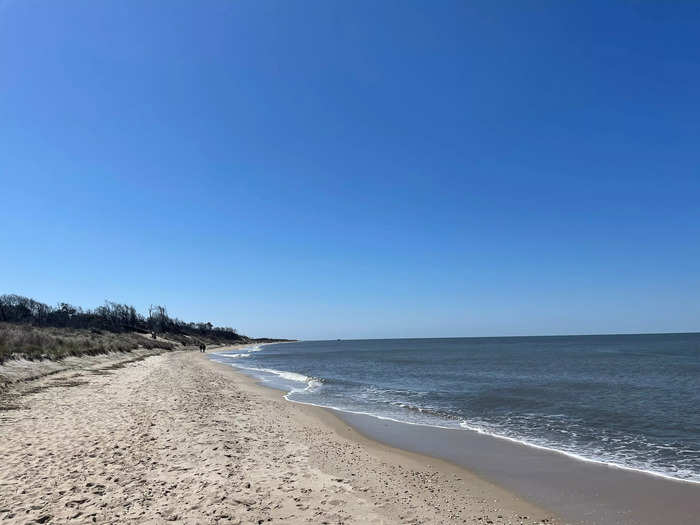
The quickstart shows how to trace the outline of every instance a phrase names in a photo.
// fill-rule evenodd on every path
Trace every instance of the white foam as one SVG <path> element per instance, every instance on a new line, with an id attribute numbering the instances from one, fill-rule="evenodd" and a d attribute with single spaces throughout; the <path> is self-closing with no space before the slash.
<path id="1" fill-rule="evenodd" d="M 250 357 L 250 353 L 262 351 L 266 345 L 272 344 L 274 343 L 261 343 L 248 347 L 236 348 L 240 353 L 232 353 L 234 349 L 227 350 L 223 350 L 218 352 L 213 352 L 208 355 L 212 356 L 231 357 L 235 358 L 244 357 Z M 240 352 L 241 350 L 244 352 Z"/>
<path id="2" fill-rule="evenodd" d="M 564 455 L 580 461 L 605 465 L 609 467 L 638 472 L 675 481 L 697 484 L 700 484 L 700 480 L 694 479 L 682 478 L 649 469 L 639 468 L 621 464 L 604 458 L 593 458 L 585 456 L 572 452 L 534 443 L 532 442 L 488 431 L 482 427 L 471 425 L 465 421 L 461 421 L 459 425 L 464 429 L 488 436 L 513 442 L 522 445 L 550 452 Z"/>
<path id="3" fill-rule="evenodd" d="M 275 369 L 263 369 L 263 371 L 274 374 L 284 379 L 292 381 L 306 383 L 312 379 L 304 375 L 292 372 L 273 370 Z"/>
<path id="4" fill-rule="evenodd" d="M 302 374 L 286 371 L 281 371 L 273 369 L 266 368 L 250 367 L 239 365 L 233 365 L 238 368 L 251 371 L 258 372 L 263 372 L 269 374 L 275 375 L 282 378 L 290 381 L 304 383 L 308 383 L 312 379 Z"/>
<path id="5" fill-rule="evenodd" d="M 323 382 L 317 379 L 316 379 L 311 378 L 308 382 L 307 386 L 304 390 L 311 393 L 316 392 L 323 387 Z"/>
<path id="6" fill-rule="evenodd" d="M 232 363 L 231 365 L 239 369 L 254 372 L 262 372 L 267 374 L 271 374 L 291 382 L 300 383 L 305 386 L 296 388 L 292 387 L 285 396 L 285 399 L 288 394 L 304 392 L 312 393 L 316 392 L 323 387 L 323 382 L 319 379 L 306 376 L 302 374 L 286 371 L 281 371 L 273 369 L 252 367 L 248 367 Z M 261 376 L 257 376 L 264 381 L 269 381 L 269 379 Z"/>
<path id="7" fill-rule="evenodd" d="M 248 347 L 238 348 L 237 347 L 238 353 L 232 353 L 233 349 L 229 350 L 225 350 L 217 352 L 213 352 L 208 355 L 212 356 L 217 356 L 231 358 L 246 358 L 251 356 L 251 353 L 256 352 L 262 351 L 264 346 L 273 343 L 263 343 Z M 244 352 L 239 352 L 242 350 Z"/>
<path id="8" fill-rule="evenodd" d="M 292 391 L 283 396 L 286 400 L 292 402 L 300 404 L 313 406 L 335 410 L 341 412 L 369 416 L 374 418 L 403 424 L 436 428 L 440 428 L 448 430 L 459 430 L 458 428 L 434 424 L 430 424 L 418 422 L 414 422 L 402 420 L 369 412 L 352 410 L 331 405 L 325 405 L 291 399 L 287 397 L 295 392 Z"/>

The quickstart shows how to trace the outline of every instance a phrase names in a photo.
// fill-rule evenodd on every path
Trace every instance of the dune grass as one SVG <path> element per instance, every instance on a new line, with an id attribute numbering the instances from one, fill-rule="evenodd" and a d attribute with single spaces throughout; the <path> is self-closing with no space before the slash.
<path id="1" fill-rule="evenodd" d="M 71 356 L 94 355 L 116 352 L 127 352 L 140 348 L 150 349 L 155 348 L 174 349 L 177 345 L 167 341 L 151 339 L 132 332 L 124 333 L 85 329 L 45 327 L 37 327 L 23 324 L 5 323 L 0 323 L 0 363 L 12 358 L 23 358 L 31 360 L 45 359 L 58 360 Z"/>

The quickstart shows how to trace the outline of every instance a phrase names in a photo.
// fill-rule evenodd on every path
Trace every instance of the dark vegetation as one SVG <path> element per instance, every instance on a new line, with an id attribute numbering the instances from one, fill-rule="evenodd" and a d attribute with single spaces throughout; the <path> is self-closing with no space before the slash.
<path id="1" fill-rule="evenodd" d="M 0 296 L 0 363 L 13 356 L 31 359 L 60 359 L 68 356 L 93 355 L 116 351 L 128 351 L 138 348 L 160 348 L 172 350 L 182 345 L 187 346 L 201 344 L 224 344 L 274 341 L 271 339 L 251 339 L 228 327 L 216 327 L 209 323 L 185 322 L 169 316 L 164 306 L 151 306 L 146 316 L 140 314 L 131 306 L 107 301 L 104 305 L 91 310 L 63 303 L 53 307 L 30 298 L 10 294 Z"/>

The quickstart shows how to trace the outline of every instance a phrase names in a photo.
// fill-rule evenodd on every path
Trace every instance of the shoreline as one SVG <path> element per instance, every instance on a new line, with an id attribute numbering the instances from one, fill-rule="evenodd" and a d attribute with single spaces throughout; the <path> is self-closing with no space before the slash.
<path id="1" fill-rule="evenodd" d="M 429 468 L 447 478 L 457 478 L 468 491 L 480 491 L 487 501 L 501 502 L 504 507 L 513 509 L 515 516 L 522 517 L 513 523 L 545 523 L 549 524 L 570 523 L 561 519 L 555 512 L 535 504 L 519 495 L 480 476 L 464 466 L 439 457 L 398 447 L 364 433 L 353 424 L 342 417 L 342 411 L 335 409 L 286 399 L 286 392 L 266 385 L 256 377 L 230 365 L 206 357 L 208 362 L 232 375 L 234 380 L 247 391 L 256 393 L 268 399 L 279 401 L 299 408 L 330 430 L 343 438 L 357 443 L 382 457 L 383 461 L 399 465 L 409 462 L 413 468 Z M 492 516 L 492 523 L 503 523 L 499 518 L 508 512 L 502 509 L 499 514 Z M 536 515 L 543 516 L 534 522 L 523 517 Z M 489 523 L 488 518 L 484 516 L 484 520 L 478 519 L 478 523 Z M 224 347 L 216 351 L 225 351 Z"/>
<path id="2" fill-rule="evenodd" d="M 13 386 L 8 393 L 13 404 L 0 413 L 0 447 L 0 521 L 11 523 L 152 523 L 178 522 L 215 524 L 314 523 L 340 524 L 459 523 L 507 525 L 555 523 L 551 514 L 449 462 L 398 449 L 367 438 L 327 410 L 285 401 L 281 392 L 257 385 L 255 380 L 196 351 L 168 352 L 133 362 L 91 363 Z"/>
<path id="3" fill-rule="evenodd" d="M 225 363 L 219 363 L 254 381 L 258 388 L 275 391 L 288 402 L 325 411 L 353 427 L 365 437 L 399 450 L 415 452 L 430 458 L 438 458 L 465 469 L 475 475 L 558 515 L 566 518 L 570 523 L 609 523 L 643 525 L 672 522 L 679 523 L 692 522 L 700 513 L 700 484 L 695 482 L 580 457 L 566 452 L 530 444 L 510 438 L 483 433 L 470 429 L 458 429 L 398 421 L 388 418 L 307 403 L 287 398 L 288 393 L 266 384 L 247 371 Z M 480 453 L 470 453 L 463 450 L 478 450 Z"/>
<path id="4" fill-rule="evenodd" d="M 463 430 L 552 453 L 565 456 L 574 460 L 597 465 L 602 467 L 622 470 L 663 479 L 667 481 L 700 486 L 700 477 L 693 471 L 687 478 L 674 475 L 672 467 L 668 471 L 652 470 L 650 466 L 643 465 L 625 464 L 620 458 L 591 455 L 587 455 L 579 450 L 560 447 L 555 443 L 540 443 L 523 438 L 506 435 L 467 424 L 466 420 L 456 423 L 454 419 L 438 416 L 436 421 L 413 421 L 372 412 L 354 410 L 328 404 L 316 403 L 294 398 L 294 395 L 306 390 L 315 391 L 315 386 L 324 383 L 323 377 L 308 377 L 301 373 L 285 370 L 276 370 L 242 366 L 246 362 L 237 360 L 230 363 L 245 374 L 259 378 L 263 386 L 284 391 L 286 399 L 291 402 L 310 405 L 335 411 L 339 414 L 359 415 L 406 425 L 418 426 L 448 430 Z M 271 380 L 258 372 L 277 376 L 283 380 L 306 383 L 306 389 L 291 388 L 283 381 L 280 385 L 274 376 Z M 655 335 L 685 335 L 681 334 L 631 334 L 640 336 Z M 537 336 L 538 338 L 547 337 L 582 337 L 580 336 Z M 231 356 L 224 352 L 221 356 L 239 357 L 235 355 Z M 513 336 L 514 339 L 521 339 L 521 336 Z M 490 338 L 471 338 L 475 339 L 492 339 Z M 688 335 L 698 335 L 694 332 Z M 600 337 L 595 334 L 590 337 Z M 498 339 L 509 339 L 506 337 Z M 321 341 L 310 341 L 313 343 Z"/>
<path id="5" fill-rule="evenodd" d="M 601 467 L 629 471 L 641 475 L 659 478 L 671 482 L 700 486 L 700 481 L 674 477 L 666 474 L 655 472 L 590 458 L 573 453 L 545 446 L 506 436 L 490 433 L 466 426 L 461 429 L 451 427 L 404 421 L 366 412 L 360 412 L 290 399 L 286 395 L 282 396 L 289 402 L 311 406 L 337 413 L 337 417 L 342 419 L 344 414 L 348 414 L 348 417 L 359 416 L 366 417 L 398 424 L 452 431 L 464 431 L 471 432 L 491 438 L 507 441 L 514 444 L 526 447 L 538 449 L 548 453 L 562 455 L 574 460 L 597 465 Z M 272 386 L 265 385 L 263 381 L 258 381 L 259 385 L 265 388 L 284 391 Z"/>
<path id="6" fill-rule="evenodd" d="M 284 399 L 290 402 L 315 407 L 337 413 L 337 417 L 342 419 L 343 415 L 368 417 L 382 421 L 387 421 L 398 424 L 452 431 L 466 431 L 496 439 L 504 440 L 517 445 L 538 449 L 548 453 L 562 455 L 577 461 L 594 464 L 603 467 L 633 472 L 637 474 L 659 478 L 667 481 L 700 486 L 700 481 L 675 477 L 665 474 L 596 459 L 589 458 L 570 452 L 537 444 L 511 437 L 487 432 L 463 425 L 461 429 L 434 424 L 404 421 L 367 412 L 361 412 L 291 399 L 287 398 L 288 392 L 283 395 Z M 264 381 L 258 379 L 258 384 L 263 387 L 284 392 L 284 390 L 273 386 L 266 385 Z M 239 369 L 246 376 L 245 369 Z"/>

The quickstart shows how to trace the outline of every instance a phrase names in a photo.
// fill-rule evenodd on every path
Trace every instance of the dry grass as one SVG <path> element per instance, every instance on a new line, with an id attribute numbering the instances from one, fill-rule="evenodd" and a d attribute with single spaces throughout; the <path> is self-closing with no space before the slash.
<path id="1" fill-rule="evenodd" d="M 60 360 L 72 356 L 95 355 L 117 352 L 129 352 L 138 348 L 152 349 L 157 347 L 171 350 L 175 348 L 175 344 L 163 340 L 154 341 L 133 333 L 118 333 L 66 328 L 37 327 L 26 325 L 0 323 L 0 363 L 13 358 L 23 358 L 29 360 L 47 359 L 52 360 Z"/>

